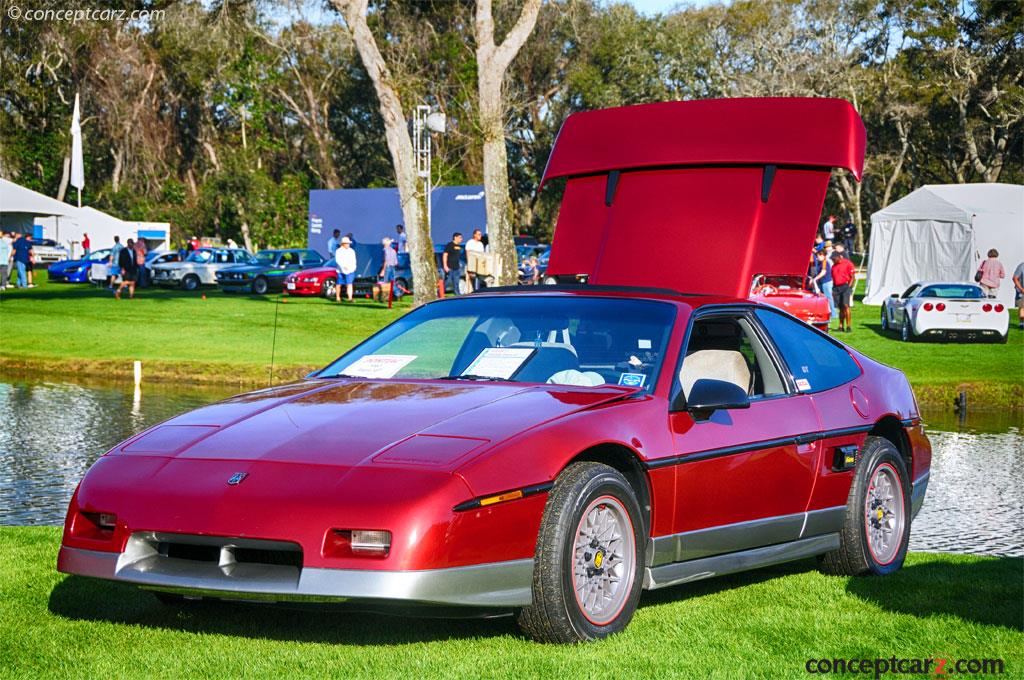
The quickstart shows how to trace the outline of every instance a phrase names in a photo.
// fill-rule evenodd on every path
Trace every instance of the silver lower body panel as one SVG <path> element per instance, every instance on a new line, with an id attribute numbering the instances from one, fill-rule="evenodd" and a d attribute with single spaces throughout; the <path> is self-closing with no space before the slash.
<path id="1" fill-rule="evenodd" d="M 157 553 L 152 535 L 132 535 L 123 553 L 109 553 L 61 546 L 57 570 L 66 573 L 129 583 L 150 589 L 200 597 L 246 600 L 336 602 L 386 602 L 479 607 L 518 607 L 531 604 L 533 559 L 525 559 L 431 570 L 401 571 L 335 569 L 235 562 L 227 549 L 220 560 L 207 562 L 169 557 Z M 232 547 L 245 541 L 232 541 Z"/>
<path id="2" fill-rule="evenodd" d="M 838 532 L 780 544 L 664 565 L 645 569 L 644 588 L 655 589 L 757 568 L 764 567 L 823 554 L 839 547 L 840 540 Z"/>
<path id="3" fill-rule="evenodd" d="M 912 485 L 911 504 L 911 514 L 912 518 L 916 517 L 922 506 L 924 501 L 930 477 L 930 471 L 920 476 Z"/>

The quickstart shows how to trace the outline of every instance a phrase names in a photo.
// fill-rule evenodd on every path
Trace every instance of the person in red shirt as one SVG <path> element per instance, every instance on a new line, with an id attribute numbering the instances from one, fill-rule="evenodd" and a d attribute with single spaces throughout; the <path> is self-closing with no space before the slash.
<path id="1" fill-rule="evenodd" d="M 91 242 L 89 238 L 88 234 L 83 232 L 82 246 L 84 253 L 83 257 L 88 257 L 91 251 Z"/>
<path id="2" fill-rule="evenodd" d="M 838 252 L 833 252 L 831 256 L 832 263 L 833 295 L 835 304 L 839 311 L 839 332 L 852 332 L 851 313 L 851 306 L 855 276 L 855 268 L 852 262 L 844 257 Z"/>

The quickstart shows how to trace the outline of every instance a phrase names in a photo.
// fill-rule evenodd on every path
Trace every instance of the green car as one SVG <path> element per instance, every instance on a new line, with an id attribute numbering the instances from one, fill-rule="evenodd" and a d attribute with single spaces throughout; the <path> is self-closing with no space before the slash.
<path id="1" fill-rule="evenodd" d="M 302 270 L 321 266 L 325 259 L 313 249 L 272 249 L 259 251 L 249 263 L 226 268 L 216 272 L 217 284 L 224 292 L 249 292 L 262 295 L 271 292 L 281 291 L 284 286 L 284 279 L 288 274 Z"/>

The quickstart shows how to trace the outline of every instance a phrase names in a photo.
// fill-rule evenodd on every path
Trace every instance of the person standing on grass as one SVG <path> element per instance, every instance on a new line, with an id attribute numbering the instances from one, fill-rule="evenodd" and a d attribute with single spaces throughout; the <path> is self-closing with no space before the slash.
<path id="1" fill-rule="evenodd" d="M 115 298 L 120 300 L 122 290 L 127 286 L 129 289 L 129 298 L 134 298 L 135 287 L 138 276 L 138 267 L 136 257 L 135 245 L 132 239 L 127 239 L 127 245 L 120 250 L 118 256 L 118 263 L 121 273 L 121 280 L 115 294 Z"/>
<path id="2" fill-rule="evenodd" d="M 91 251 L 91 242 L 88 234 L 83 232 L 82 246 L 83 248 L 83 259 L 88 257 Z"/>
<path id="3" fill-rule="evenodd" d="M 465 250 L 468 259 L 470 253 L 476 253 L 482 257 L 485 253 L 486 249 L 482 239 L 483 237 L 481 229 L 476 229 L 472 232 L 471 239 L 465 244 Z M 471 289 L 475 291 L 480 289 L 480 278 L 476 271 L 470 271 Z"/>
<path id="4" fill-rule="evenodd" d="M 339 229 L 334 229 L 331 237 L 328 241 L 327 246 L 328 258 L 333 257 L 335 253 L 340 245 L 341 234 Z"/>
<path id="5" fill-rule="evenodd" d="M 857 232 L 856 226 L 853 221 L 852 215 L 848 215 L 841 232 L 843 242 L 849 258 L 854 254 L 854 243 Z"/>
<path id="6" fill-rule="evenodd" d="M 853 263 L 838 252 L 833 252 L 831 257 L 832 263 L 833 295 L 835 304 L 838 309 L 839 319 L 839 332 L 852 332 L 851 307 L 855 277 L 855 269 Z"/>
<path id="7" fill-rule="evenodd" d="M 1015 300 L 1018 311 L 1018 325 L 1019 329 L 1024 330 L 1024 260 L 1015 268 L 1012 279 L 1015 289 Z"/>
<path id="8" fill-rule="evenodd" d="M 13 252 L 12 241 L 5 232 L 0 231 L 0 291 L 5 290 L 8 284 L 9 278 L 10 267 L 13 256 Z"/>
<path id="9" fill-rule="evenodd" d="M 407 241 L 407 236 L 405 232 L 404 227 L 401 223 L 395 226 L 396 232 L 396 240 L 397 252 L 402 253 L 408 252 Z"/>
<path id="10" fill-rule="evenodd" d="M 338 268 L 338 280 L 335 288 L 336 296 L 336 302 L 341 302 L 341 289 L 344 284 L 346 291 L 346 299 L 351 303 L 354 299 L 354 284 L 357 266 L 357 258 L 355 250 L 351 246 L 352 240 L 346 236 L 341 238 L 339 246 L 334 255 Z"/>
<path id="11" fill-rule="evenodd" d="M 1001 262 L 997 259 L 999 254 L 997 250 L 993 248 L 988 251 L 988 258 L 981 263 L 976 275 L 976 279 L 980 284 L 982 288 L 989 297 L 995 297 L 1001 282 L 1001 279 L 1005 278 L 1005 271 Z"/>
<path id="12" fill-rule="evenodd" d="M 391 297 L 391 290 L 396 278 L 397 258 L 397 253 L 392 246 L 392 240 L 388 237 L 383 237 L 382 242 L 383 258 L 382 267 L 379 274 L 380 286 L 382 301 L 388 301 Z"/>
<path id="13" fill-rule="evenodd" d="M 453 287 L 453 295 L 459 295 L 460 291 L 459 287 L 462 276 L 462 262 L 463 246 L 461 245 L 463 237 L 460 232 L 454 232 L 451 241 L 446 245 L 442 255 L 442 266 L 444 277 L 445 289 L 450 281 Z"/>
<path id="14" fill-rule="evenodd" d="M 825 241 L 835 241 L 835 215 L 829 215 L 825 222 L 822 224 L 821 231 L 823 237 Z"/>
<path id="15" fill-rule="evenodd" d="M 119 264 L 120 260 L 120 253 L 124 247 L 120 242 L 119 235 L 114 235 L 114 241 L 108 261 L 108 276 L 107 280 L 108 288 L 113 289 L 121 274 L 121 269 Z"/>
<path id="16" fill-rule="evenodd" d="M 134 253 L 136 268 L 136 280 L 138 287 L 143 288 L 148 287 L 148 282 L 146 276 L 146 257 L 148 250 L 144 240 L 140 238 L 134 243 Z"/>
<path id="17" fill-rule="evenodd" d="M 32 249 L 31 241 L 26 234 L 21 233 L 12 245 L 13 255 L 13 260 L 17 273 L 17 288 L 26 288 L 31 287 L 27 274 L 28 269 L 31 263 Z"/>
<path id="18" fill-rule="evenodd" d="M 830 322 L 838 318 L 838 312 L 833 295 L 832 261 L 825 256 L 825 252 L 822 250 L 815 253 L 816 263 L 816 273 L 812 281 L 815 287 L 826 297 L 830 313 Z"/>

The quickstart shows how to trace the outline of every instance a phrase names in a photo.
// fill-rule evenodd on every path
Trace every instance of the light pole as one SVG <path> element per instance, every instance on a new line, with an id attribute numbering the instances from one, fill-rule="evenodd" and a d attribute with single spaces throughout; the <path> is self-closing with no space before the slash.
<path id="1" fill-rule="evenodd" d="M 431 199 L 432 185 L 431 171 L 432 153 L 431 132 L 446 133 L 446 114 L 439 112 L 431 112 L 431 107 L 427 105 L 417 105 L 413 122 L 413 134 L 414 152 L 416 159 L 417 175 L 424 180 L 424 193 L 426 197 L 426 203 L 428 234 L 432 229 L 432 203 Z"/>

